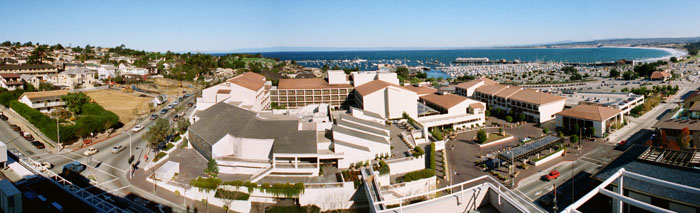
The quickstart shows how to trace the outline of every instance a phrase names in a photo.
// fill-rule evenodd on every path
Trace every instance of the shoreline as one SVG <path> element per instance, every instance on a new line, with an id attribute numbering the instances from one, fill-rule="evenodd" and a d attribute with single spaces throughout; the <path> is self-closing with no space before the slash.
<path id="1" fill-rule="evenodd" d="M 646 49 L 659 50 L 667 52 L 669 54 L 666 56 L 653 58 L 643 59 L 638 61 L 643 62 L 651 62 L 661 60 L 667 60 L 671 58 L 672 57 L 684 57 L 688 55 L 688 52 L 680 49 L 669 48 L 663 47 L 634 47 L 614 46 L 608 46 L 611 48 L 627 48 Z"/>

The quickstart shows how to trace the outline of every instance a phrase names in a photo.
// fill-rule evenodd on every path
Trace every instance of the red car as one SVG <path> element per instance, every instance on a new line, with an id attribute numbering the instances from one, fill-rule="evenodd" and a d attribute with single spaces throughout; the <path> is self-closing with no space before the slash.
<path id="1" fill-rule="evenodd" d="M 554 170 L 549 173 L 550 174 L 545 175 L 545 179 L 547 179 L 549 181 L 553 179 L 559 178 L 560 174 L 557 170 Z"/>

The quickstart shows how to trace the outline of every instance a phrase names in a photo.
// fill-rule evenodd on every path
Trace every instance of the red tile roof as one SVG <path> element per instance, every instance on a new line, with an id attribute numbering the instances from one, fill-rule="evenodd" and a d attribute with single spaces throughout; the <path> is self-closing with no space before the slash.
<path id="1" fill-rule="evenodd" d="M 248 89 L 255 91 L 257 91 L 264 86 L 265 82 L 265 77 L 259 74 L 251 72 L 247 72 L 245 73 L 228 80 L 228 82 L 233 83 Z"/>

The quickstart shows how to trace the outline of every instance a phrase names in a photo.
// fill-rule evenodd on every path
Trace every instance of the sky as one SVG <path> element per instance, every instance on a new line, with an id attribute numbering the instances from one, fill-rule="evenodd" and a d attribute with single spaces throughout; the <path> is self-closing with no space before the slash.
<path id="1" fill-rule="evenodd" d="M 131 48 L 152 51 L 205 52 L 276 47 L 392 48 L 447 48 L 522 45 L 564 41 L 583 41 L 612 38 L 687 37 L 700 36 L 700 18 L 696 17 L 700 9 L 700 0 L 659 1 L 640 0 L 632 1 L 610 1 L 600 0 L 578 1 L 569 0 L 504 1 L 366 1 L 362 0 L 344 1 L 300 1 L 290 0 L 268 1 L 167 1 L 163 0 L 143 1 L 38 1 L 3 1 L 0 7 L 0 17 L 3 21 L 0 40 L 81 46 L 88 44 L 95 46 L 112 47 L 123 44 Z"/>

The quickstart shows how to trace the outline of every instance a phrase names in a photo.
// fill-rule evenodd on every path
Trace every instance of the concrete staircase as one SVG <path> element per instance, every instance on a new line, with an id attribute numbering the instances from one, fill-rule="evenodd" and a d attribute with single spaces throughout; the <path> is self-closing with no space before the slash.
<path id="1" fill-rule="evenodd" d="M 252 176 L 251 175 L 250 182 L 254 183 L 261 180 L 263 178 L 270 174 L 274 168 L 272 167 L 268 167 L 268 168 L 264 170 L 259 173 Z"/>

